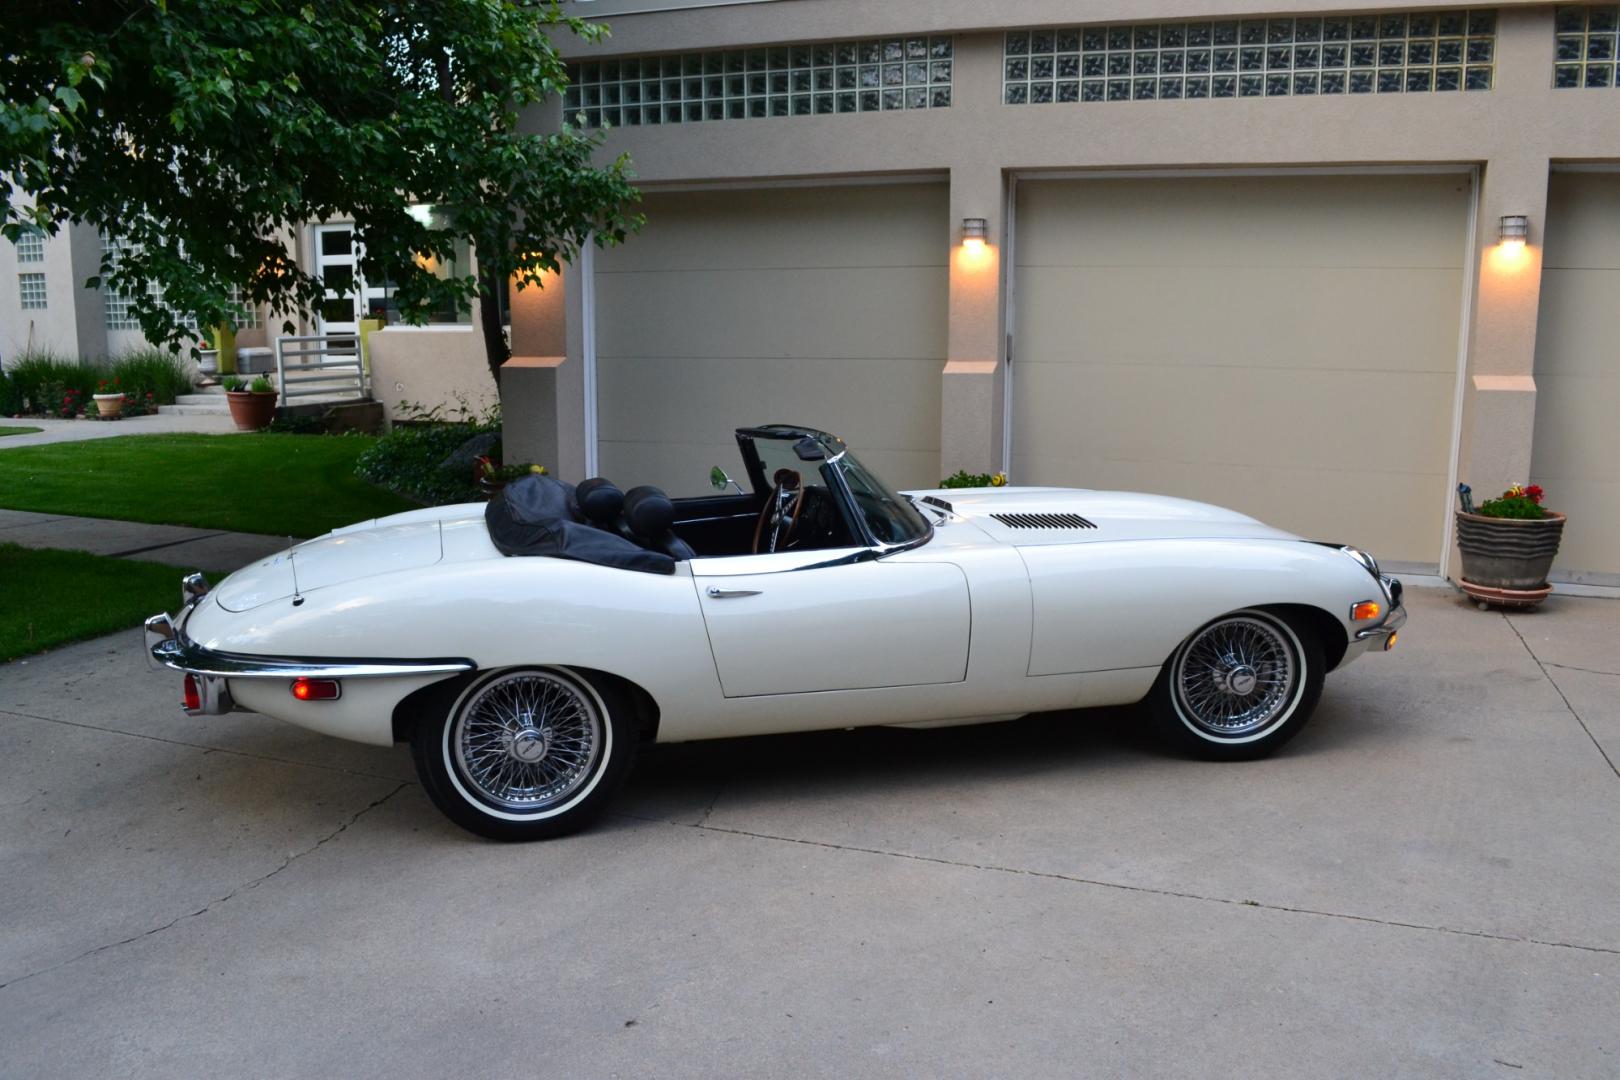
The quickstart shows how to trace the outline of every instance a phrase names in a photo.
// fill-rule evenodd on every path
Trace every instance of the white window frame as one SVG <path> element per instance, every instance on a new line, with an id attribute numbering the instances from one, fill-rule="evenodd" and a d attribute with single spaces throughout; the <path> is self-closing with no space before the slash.
<path id="1" fill-rule="evenodd" d="M 48 297 L 46 275 L 42 272 L 26 272 L 18 274 L 19 306 L 21 310 L 45 310 L 48 306 Z"/>

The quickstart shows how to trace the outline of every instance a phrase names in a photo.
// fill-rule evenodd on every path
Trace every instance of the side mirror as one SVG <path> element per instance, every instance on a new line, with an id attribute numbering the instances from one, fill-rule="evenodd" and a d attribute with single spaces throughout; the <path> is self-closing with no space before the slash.
<path id="1" fill-rule="evenodd" d="M 709 476 L 712 487 L 717 491 L 724 491 L 732 482 L 724 469 L 717 465 L 712 467 Z"/>

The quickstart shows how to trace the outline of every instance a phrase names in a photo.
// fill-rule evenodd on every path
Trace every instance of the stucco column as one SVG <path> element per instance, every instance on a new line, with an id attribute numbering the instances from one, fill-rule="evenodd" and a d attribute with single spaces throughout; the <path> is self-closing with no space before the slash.
<path id="1" fill-rule="evenodd" d="M 576 287 L 572 268 L 559 275 L 545 275 L 539 286 L 511 289 L 512 357 L 503 367 L 500 387 L 503 421 L 503 453 L 509 461 L 532 461 L 545 464 L 552 474 L 574 483 L 584 477 L 583 375 L 580 288 Z"/>
<path id="2" fill-rule="evenodd" d="M 1536 406 L 1534 367 L 1550 162 L 1544 150 L 1528 147 L 1523 154 L 1493 156 L 1482 169 L 1476 237 L 1475 302 L 1471 316 L 1457 478 L 1473 487 L 1477 500 L 1497 493 L 1511 484 L 1529 481 Z M 1551 10 L 1502 10 L 1499 16 L 1497 90 L 1523 93 L 1546 88 L 1552 64 Z M 1521 248 L 1500 242 L 1500 219 L 1507 215 L 1528 216 L 1530 237 Z M 1446 576 L 1455 577 L 1460 567 L 1452 543 L 1447 544 Z"/>
<path id="3" fill-rule="evenodd" d="M 961 468 L 974 473 L 997 472 L 1002 466 L 1002 369 L 1000 361 L 1001 257 L 1003 228 L 1003 180 L 1000 168 L 986 163 L 952 169 L 947 243 L 950 247 L 947 358 L 942 377 L 941 416 L 941 472 L 947 476 Z M 983 246 L 962 244 L 961 231 L 963 218 L 984 218 L 990 232 Z"/>

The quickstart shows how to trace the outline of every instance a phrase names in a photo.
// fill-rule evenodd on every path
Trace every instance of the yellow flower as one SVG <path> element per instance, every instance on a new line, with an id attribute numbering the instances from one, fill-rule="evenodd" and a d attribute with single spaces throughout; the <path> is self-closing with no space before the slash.
<path id="1" fill-rule="evenodd" d="M 547 470 L 543 465 L 535 464 L 529 467 L 530 473 L 538 475 L 547 475 Z"/>
<path id="2" fill-rule="evenodd" d="M 1007 482 L 1007 475 L 1003 472 L 998 472 L 991 477 L 991 486 L 996 487 L 1006 486 Z"/>

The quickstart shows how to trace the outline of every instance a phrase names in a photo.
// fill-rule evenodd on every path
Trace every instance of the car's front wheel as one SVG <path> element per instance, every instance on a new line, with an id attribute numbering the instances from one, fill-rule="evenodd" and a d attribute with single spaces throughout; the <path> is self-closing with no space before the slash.
<path id="1" fill-rule="evenodd" d="M 1269 611 L 1250 609 L 1224 614 L 1190 635 L 1167 661 L 1150 695 L 1151 712 L 1160 734 L 1175 747 L 1199 757 L 1217 760 L 1244 760 L 1267 756 L 1293 737 L 1306 724 L 1320 697 L 1325 670 L 1320 642 L 1309 628 Z"/>
<path id="2" fill-rule="evenodd" d="M 633 709 L 626 694 L 606 680 L 589 678 L 568 669 L 526 666 L 481 673 L 418 720 L 411 741 L 417 771 L 430 798 L 449 818 L 474 833 L 500 840 L 533 840 L 558 836 L 581 828 L 598 816 L 629 769 L 637 740 Z"/>

